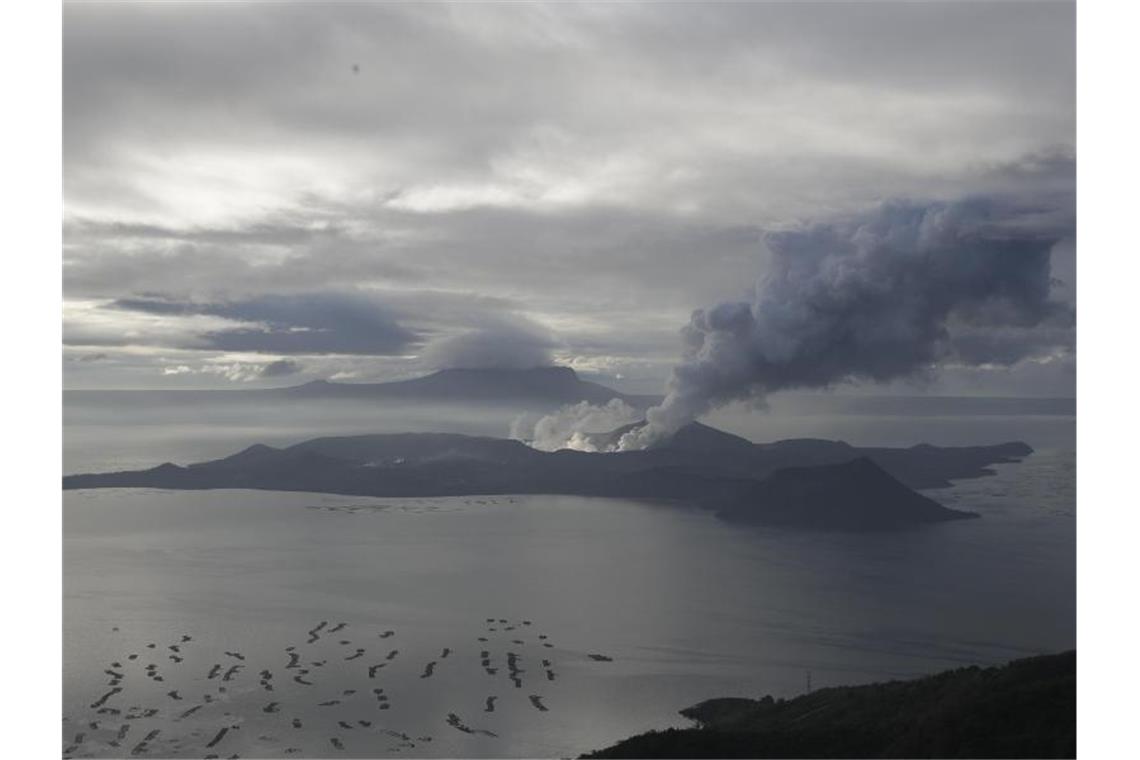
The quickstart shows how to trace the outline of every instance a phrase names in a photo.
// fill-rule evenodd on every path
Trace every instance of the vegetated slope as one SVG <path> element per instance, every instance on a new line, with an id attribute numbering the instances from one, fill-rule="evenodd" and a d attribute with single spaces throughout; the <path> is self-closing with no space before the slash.
<path id="1" fill-rule="evenodd" d="M 714 698 L 680 712 L 697 723 L 698 727 L 647 732 L 590 754 L 587 758 L 844 758 L 867 757 L 1020 758 L 1070 758 L 1076 755 L 1076 652 L 1016 660 L 1002 667 L 958 669 L 919 679 L 823 689 L 790 700 Z"/>

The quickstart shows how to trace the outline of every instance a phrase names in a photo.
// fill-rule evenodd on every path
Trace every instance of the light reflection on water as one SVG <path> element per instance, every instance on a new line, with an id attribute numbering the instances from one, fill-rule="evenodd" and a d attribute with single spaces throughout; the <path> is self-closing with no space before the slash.
<path id="1" fill-rule="evenodd" d="M 88 721 L 89 705 L 106 690 L 104 668 L 155 641 L 161 649 L 187 633 L 195 639 L 184 663 L 158 661 L 167 680 L 156 685 L 136 666 L 120 704 L 161 708 L 163 716 L 135 723 L 163 728 L 155 754 L 200 753 L 221 722 L 239 719 L 244 727 L 226 740 L 225 751 L 278 757 L 287 746 L 326 757 L 339 720 L 365 720 L 373 709 L 364 668 L 322 671 L 319 697 L 354 688 L 362 695 L 333 714 L 303 687 L 286 684 L 279 716 L 260 712 L 269 700 L 253 674 L 266 667 L 282 680 L 287 646 L 302 646 L 308 630 L 321 620 L 349 622 L 349 653 L 366 646 L 368 664 L 389 649 L 378 633 L 392 628 L 401 655 L 382 680 L 393 703 L 382 726 L 434 741 L 401 750 L 404 755 L 571 755 L 650 727 L 677 722 L 676 709 L 713 695 L 797 694 L 809 669 L 816 686 L 898 677 L 1072 647 L 1074 640 L 1072 511 L 1057 503 L 1014 503 L 1034 490 L 1007 465 L 998 476 L 943 494 L 945 500 L 977 508 L 986 518 L 887 535 L 813 534 L 729 526 L 704 513 L 634 502 L 562 497 L 386 501 L 269 492 L 90 491 L 65 494 L 65 713 L 74 721 Z M 218 696 L 206 674 L 225 650 L 244 652 L 250 663 L 223 703 L 204 709 L 189 724 L 168 722 L 177 704 L 165 692 Z M 360 727 L 341 736 L 348 754 L 368 755 L 393 749 Z M 523 645 L 485 630 L 486 617 L 535 622 Z M 515 690 L 502 669 L 508 650 L 522 655 L 526 686 Z M 445 724 L 450 712 L 499 736 L 467 735 Z M 483 648 L 490 649 L 501 670 L 492 678 L 479 667 Z M 428 680 L 419 677 L 445 646 L 453 653 Z M 547 682 L 535 658 L 548 651 L 558 678 Z M 93 731 L 87 731 L 86 750 L 113 755 Z M 1060 455 L 1052 466 L 1035 461 L 1035 477 L 1067 466 Z M 286 718 L 299 717 L 308 729 L 285 732 Z M 529 695 L 542 695 L 550 712 L 535 711 Z M 495 713 L 483 713 L 486 697 L 501 697 Z M 370 505 L 357 512 L 310 508 Z M 589 652 L 610 655 L 613 663 L 590 661 Z M 555 648 L 541 649 L 540 628 Z"/>
<path id="2" fill-rule="evenodd" d="M 796 695 L 810 670 L 813 686 L 858 683 L 1071 648 L 1075 642 L 1074 456 L 1072 450 L 1052 450 L 930 495 L 947 505 L 981 512 L 984 518 L 876 536 L 812 533 L 725 525 L 706 513 L 639 502 L 567 497 L 516 497 L 390 500 L 252 491 L 179 492 L 120 490 L 65 492 L 65 747 L 84 734 L 75 755 L 122 756 L 153 730 L 161 731 L 146 747 L 152 756 L 281 756 L 292 746 L 299 756 L 569 756 L 641 731 L 681 722 L 676 710 L 710 696 Z M 253 441 L 222 429 L 204 443 L 170 438 L 170 460 L 193 461 L 203 446 L 226 454 Z M 155 452 L 132 427 L 115 448 L 87 455 L 152 465 Z M 287 668 L 289 645 L 325 666 L 309 667 L 313 687 L 294 683 Z M 108 690 L 107 667 L 122 664 L 122 691 L 104 704 L 125 711 L 116 717 L 88 707 Z M 248 657 L 222 694 L 208 674 L 214 663 L 238 664 L 226 650 Z M 320 620 L 349 623 L 342 633 L 305 643 Z M 519 654 L 522 688 L 508 680 L 507 652 Z M 488 630 L 487 617 L 507 619 L 522 633 Z M 400 654 L 369 680 L 366 670 L 394 649 Z M 181 721 L 173 720 L 207 694 L 216 700 Z M 130 706 L 161 711 L 150 718 L 124 719 Z M 225 725 L 240 725 L 212 748 L 204 747 Z M 465 726 L 498 734 L 466 733 L 447 723 L 451 713 Z M 175 663 L 166 648 L 191 635 Z M 119 749 L 108 745 L 128 722 L 131 727 Z M 481 664 L 484 649 L 498 670 L 490 676 Z M 153 661 L 164 681 L 153 681 L 143 668 Z M 259 683 L 262 668 L 271 671 L 272 693 Z M 378 683 L 392 706 L 379 711 Z M 487 696 L 498 696 L 495 712 L 485 712 Z M 608 654 L 613 662 L 592 661 L 590 653 Z M 280 712 L 262 711 L 273 700 Z"/>

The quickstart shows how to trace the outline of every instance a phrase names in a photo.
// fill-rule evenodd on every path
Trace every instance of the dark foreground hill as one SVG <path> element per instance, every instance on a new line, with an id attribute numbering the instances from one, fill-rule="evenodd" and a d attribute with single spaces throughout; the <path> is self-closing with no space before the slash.
<path id="1" fill-rule="evenodd" d="M 485 494 L 560 494 L 669 500 L 712 510 L 731 521 L 803 528 L 843 530 L 881 530 L 977 516 L 972 513 L 948 509 L 911 489 L 944 485 L 952 478 L 983 476 L 991 463 L 1014 461 L 1032 450 L 1023 444 L 962 448 L 859 449 L 837 441 L 788 441 L 761 445 L 694 423 L 654 449 L 619 453 L 543 452 L 513 440 L 446 434 L 398 434 L 319 438 L 281 449 L 257 444 L 227 458 L 182 466 L 167 463 L 148 470 L 65 476 L 63 488 L 143 487 L 177 489 L 243 488 L 387 497 L 428 497 Z"/>
<path id="2" fill-rule="evenodd" d="M 789 700 L 724 698 L 708 700 L 680 712 L 696 722 L 698 727 L 647 732 L 583 757 L 592 758 L 859 758 L 916 757 L 963 758 L 1071 758 L 1076 756 L 1076 652 L 1016 660 L 1002 667 L 958 669 L 915 680 L 823 689 Z"/>

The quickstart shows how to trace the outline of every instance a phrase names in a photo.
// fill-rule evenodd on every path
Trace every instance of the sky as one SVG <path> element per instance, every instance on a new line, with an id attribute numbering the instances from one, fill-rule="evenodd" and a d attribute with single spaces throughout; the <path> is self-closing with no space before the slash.
<path id="1" fill-rule="evenodd" d="M 64 6 L 63 384 L 70 388 L 278 387 L 320 378 L 360 382 L 403 378 L 450 366 L 532 366 L 556 362 L 629 392 L 658 392 L 683 351 L 682 333 L 695 311 L 728 301 L 753 299 L 772 268 L 772 237 L 870 213 L 882 204 L 951 202 L 984 196 L 1035 209 L 1057 231 L 1050 257 L 1049 300 L 1075 307 L 1075 24 L 1073 3 L 224 3 L 70 3 Z M 968 338 L 1009 348 L 978 362 L 949 357 L 918 378 L 855 385 L 853 391 L 1062 396 L 1074 394 L 1075 320 L 971 328 Z"/>

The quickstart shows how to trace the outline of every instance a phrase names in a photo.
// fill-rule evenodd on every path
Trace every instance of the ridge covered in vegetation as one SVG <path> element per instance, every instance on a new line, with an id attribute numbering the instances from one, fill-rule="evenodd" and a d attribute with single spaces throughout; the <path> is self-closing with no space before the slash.
<path id="1" fill-rule="evenodd" d="M 680 712 L 696 722 L 697 727 L 647 732 L 583 757 L 592 758 L 842 758 L 869 757 L 1022 758 L 1071 758 L 1076 756 L 1076 652 L 1018 659 L 998 668 L 965 667 L 913 680 L 821 689 L 793 699 L 710 699 Z"/>

